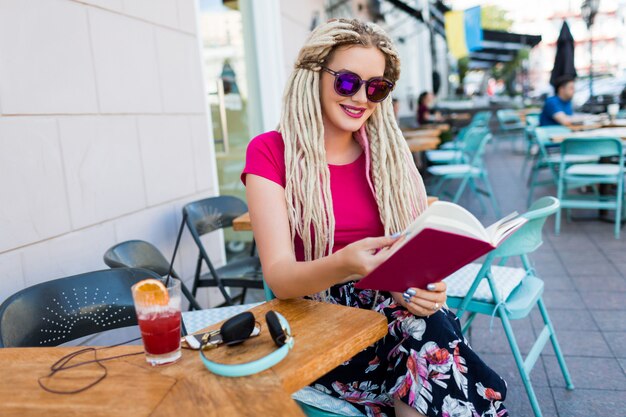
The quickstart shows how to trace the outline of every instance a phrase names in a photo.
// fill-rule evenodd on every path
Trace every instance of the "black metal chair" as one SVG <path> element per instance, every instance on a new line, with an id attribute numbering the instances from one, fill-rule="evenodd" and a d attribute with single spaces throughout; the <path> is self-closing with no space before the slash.
<path id="1" fill-rule="evenodd" d="M 138 325 L 130 286 L 145 278 L 161 278 L 152 271 L 132 268 L 121 268 L 96 271 L 49 281 L 26 288 L 12 295 L 0 305 L 0 347 L 23 347 L 56 346 L 66 342 L 107 330 Z"/>
<path id="2" fill-rule="evenodd" d="M 170 267 L 169 263 L 160 250 L 150 243 L 142 240 L 130 240 L 115 245 L 108 249 L 103 257 L 104 263 L 111 268 L 129 267 L 136 268 L 142 268 L 150 270 L 163 277 L 168 275 Z M 173 268 L 170 275 L 181 282 L 181 289 L 183 294 L 189 302 L 190 309 L 202 310 L 202 308 Z"/>
<path id="3" fill-rule="evenodd" d="M 192 294 L 195 296 L 199 287 L 218 287 L 225 299 L 227 305 L 233 305 L 235 300 L 239 298 L 242 305 L 244 302 L 247 289 L 263 289 L 263 285 L 261 265 L 258 256 L 251 255 L 242 259 L 236 259 L 219 268 L 215 268 L 208 255 L 201 240 L 201 236 L 214 231 L 231 226 L 234 219 L 248 211 L 245 201 L 233 196 L 217 196 L 190 203 L 183 207 L 183 219 L 179 235 L 179 239 L 185 224 L 198 248 L 199 252 L 192 290 Z M 225 289 L 229 287 L 241 288 L 241 293 L 236 297 L 231 297 Z M 202 267 L 203 263 L 207 265 L 209 272 L 202 275 Z"/>

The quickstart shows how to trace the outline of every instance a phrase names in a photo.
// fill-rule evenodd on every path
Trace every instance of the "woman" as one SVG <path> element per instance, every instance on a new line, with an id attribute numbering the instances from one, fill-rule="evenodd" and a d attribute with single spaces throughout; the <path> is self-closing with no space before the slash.
<path id="1" fill-rule="evenodd" d="M 420 125 L 441 121 L 443 120 L 439 112 L 433 113 L 430 111 L 434 101 L 434 96 L 430 93 L 425 91 L 420 94 L 418 98 L 417 120 Z"/>
<path id="2" fill-rule="evenodd" d="M 387 35 L 376 25 L 353 20 L 338 19 L 323 24 L 314 31 L 301 50 L 284 94 L 282 115 L 278 131 L 268 132 L 253 139 L 249 144 L 242 179 L 245 183 L 251 219 L 266 282 L 277 296 L 282 299 L 305 296 L 354 307 L 372 309 L 387 316 L 390 334 L 316 382 L 313 387 L 350 402 L 369 416 L 508 415 L 501 403 L 506 391 L 505 383 L 472 352 L 462 335 L 456 317 L 444 307 L 446 287 L 444 283 L 433 284 L 429 290 L 409 289 L 406 295 L 355 289 L 354 282 L 364 276 L 389 257 L 401 239 L 397 235 L 426 208 L 426 195 L 422 181 L 395 120 L 389 94 L 398 78 L 400 66 L 397 52 Z"/>

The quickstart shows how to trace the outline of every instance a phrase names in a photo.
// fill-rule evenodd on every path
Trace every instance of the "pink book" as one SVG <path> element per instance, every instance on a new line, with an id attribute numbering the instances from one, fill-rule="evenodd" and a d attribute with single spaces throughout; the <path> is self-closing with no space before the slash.
<path id="1" fill-rule="evenodd" d="M 459 205 L 447 202 L 437 201 L 430 206 L 420 217 L 407 228 L 405 241 L 400 243 L 393 255 L 362 279 L 355 284 L 355 288 L 402 292 L 411 287 L 426 289 L 427 284 L 440 281 L 464 266 L 494 249 L 527 221 L 515 212 L 486 228 L 468 211 Z"/>

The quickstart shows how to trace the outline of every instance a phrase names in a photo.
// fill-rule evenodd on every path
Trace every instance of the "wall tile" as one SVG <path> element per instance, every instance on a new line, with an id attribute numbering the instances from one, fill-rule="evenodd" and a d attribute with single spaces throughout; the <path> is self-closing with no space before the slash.
<path id="1" fill-rule="evenodd" d="M 62 162 L 57 133 L 56 119 L 48 118 L 28 118 L 2 117 L 0 121 L 0 195 L 3 199 L 0 208 L 0 252 L 51 237 L 69 231 L 70 226 Z"/>
<path id="2" fill-rule="evenodd" d="M 116 241 L 119 243 L 130 240 L 143 240 L 153 244 L 162 252 L 166 259 L 170 259 L 173 252 L 177 232 L 179 224 L 175 212 L 175 208 L 173 204 L 169 203 L 168 204 L 156 206 L 115 220 L 114 224 L 116 235 Z M 179 269 L 175 264 L 175 269 Z"/>
<path id="3" fill-rule="evenodd" d="M 0 304 L 11 295 L 24 288 L 25 287 L 21 263 L 21 257 L 19 251 L 14 251 L 0 254 Z"/>
<path id="4" fill-rule="evenodd" d="M 196 178 L 196 187 L 198 192 L 217 189 L 217 172 L 215 166 L 215 157 L 211 134 L 209 130 L 209 124 L 206 116 L 189 116 L 194 153 L 194 163 Z"/>
<path id="5" fill-rule="evenodd" d="M 124 0 L 124 12 L 129 15 L 137 17 L 149 21 L 174 28 L 178 28 L 178 19 L 177 0 Z"/>
<path id="6" fill-rule="evenodd" d="M 162 28 L 155 28 L 159 70 L 162 92 L 164 112 L 169 113 L 199 113 L 204 112 L 204 93 L 200 57 L 200 50 L 196 38 L 189 35 Z"/>
<path id="7" fill-rule="evenodd" d="M 119 12 L 123 12 L 123 0 L 80 0 L 81 2 L 97 6 L 102 8 Z"/>
<path id="8" fill-rule="evenodd" d="M 194 157 L 189 124 L 186 117 L 178 116 L 140 116 L 138 120 L 140 140 L 148 205 L 154 205 L 193 194 L 195 190 L 195 175 L 193 165 Z"/>
<path id="9" fill-rule="evenodd" d="M 101 111 L 109 113 L 151 113 L 160 112 L 162 108 L 161 103 L 159 79 L 153 28 L 150 24 L 95 8 L 89 8 L 89 19 L 91 27 L 92 45 L 94 52 L 95 68 Z"/>
<path id="10" fill-rule="evenodd" d="M 89 42 L 89 34 L 85 7 L 77 3 L 58 0 L 52 0 L 43 2 L 34 0 L 0 1 L 0 50 L 6 58 L 0 60 L 0 92 L 4 114 L 73 113 L 92 113 L 97 111 L 96 85 L 93 73 L 93 65 Z"/>
<path id="11" fill-rule="evenodd" d="M 197 0 L 177 0 L 178 8 L 178 28 L 183 31 L 195 34 L 197 30 L 197 23 L 196 6 Z"/>
<path id="12" fill-rule="evenodd" d="M 59 119 L 59 126 L 72 221 L 74 227 L 78 228 L 93 224 L 141 209 L 146 205 L 140 154 L 135 117 L 71 117 Z"/>
<path id="13" fill-rule="evenodd" d="M 107 268 L 102 259 L 103 255 L 107 249 L 115 243 L 115 235 L 112 222 L 102 224 L 73 232 L 50 240 L 29 246 L 23 249 L 22 254 L 24 278 L 25 284 L 29 286 L 49 280 Z"/>

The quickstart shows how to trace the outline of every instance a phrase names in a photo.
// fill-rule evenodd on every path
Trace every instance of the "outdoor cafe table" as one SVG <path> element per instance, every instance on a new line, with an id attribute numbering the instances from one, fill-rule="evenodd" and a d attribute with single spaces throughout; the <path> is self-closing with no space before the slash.
<path id="1" fill-rule="evenodd" d="M 246 212 L 233 220 L 233 230 L 238 231 L 252 231 L 252 224 L 250 218 L 249 212 Z M 431 205 L 433 202 L 438 200 L 438 197 L 434 196 L 428 196 L 428 205 Z"/>
<path id="2" fill-rule="evenodd" d="M 97 385 L 81 393 L 66 395 L 49 393 L 39 387 L 38 378 L 49 373 L 51 365 L 61 357 L 84 347 L 0 348 L 1 375 L 0 382 L 0 416 L 64 416 L 198 416 L 305 416 L 289 395 L 306 386 L 383 337 L 388 332 L 385 316 L 372 311 L 301 299 L 285 300 L 276 299 L 250 309 L 262 324 L 261 335 L 235 347 L 221 347 L 206 353 L 212 360 L 225 363 L 239 363 L 254 360 L 272 351 L 275 347 L 264 322 L 264 315 L 270 309 L 282 313 L 289 322 L 295 341 L 293 348 L 282 362 L 259 374 L 236 378 L 221 377 L 211 373 L 204 367 L 197 351 L 183 350 L 181 359 L 174 364 L 152 368 L 141 354 L 104 362 L 109 375 Z M 95 364 L 69 370 L 55 376 L 56 389 L 70 390 L 86 385 L 101 374 L 102 370 Z M 139 346 L 121 346 L 97 352 L 99 358 L 135 352 L 143 348 Z M 93 359 L 87 353 L 77 360 Z M 207 329 L 220 328 L 219 322 Z"/>
<path id="3" fill-rule="evenodd" d="M 551 135 L 551 141 L 555 143 L 560 143 L 566 138 L 574 138 L 597 137 L 615 137 L 623 139 L 621 140 L 626 140 L 626 127 L 616 127 L 614 128 L 604 128 L 580 131 L 564 134 L 562 133 Z"/>

